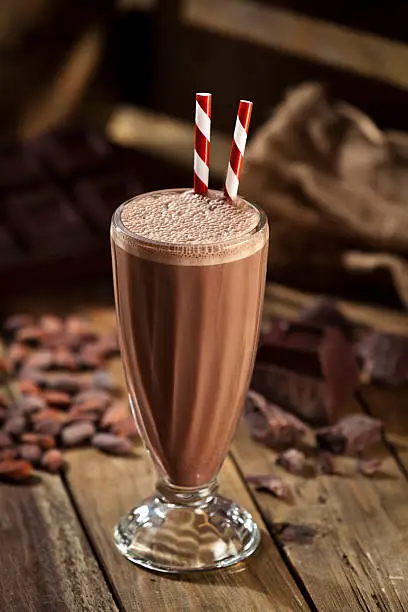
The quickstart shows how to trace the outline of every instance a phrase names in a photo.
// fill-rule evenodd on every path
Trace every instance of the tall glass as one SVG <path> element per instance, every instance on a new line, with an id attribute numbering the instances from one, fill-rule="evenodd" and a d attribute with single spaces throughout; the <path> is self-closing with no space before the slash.
<path id="1" fill-rule="evenodd" d="M 217 488 L 217 475 L 226 455 L 242 409 L 253 366 L 258 337 L 265 282 L 268 236 L 268 228 L 265 213 L 245 201 L 257 215 L 257 225 L 241 236 L 212 244 L 177 244 L 150 240 L 129 231 L 122 222 L 123 203 L 114 214 L 111 227 L 111 239 L 116 307 L 121 348 L 131 407 L 147 450 L 154 463 L 158 476 L 155 493 L 122 518 L 115 530 L 115 544 L 127 558 L 140 565 L 164 572 L 181 572 L 212 569 L 231 565 L 250 555 L 259 543 L 260 533 L 250 514 L 234 502 L 219 495 Z M 138 206 L 146 194 L 132 200 L 132 206 Z M 186 190 L 167 190 L 168 197 Z M 148 196 L 160 195 L 165 192 L 154 192 Z"/>

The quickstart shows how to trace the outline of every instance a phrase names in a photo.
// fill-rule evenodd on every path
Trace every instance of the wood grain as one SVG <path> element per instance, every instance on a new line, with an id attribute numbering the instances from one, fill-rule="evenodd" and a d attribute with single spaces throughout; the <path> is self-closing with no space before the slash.
<path id="1" fill-rule="evenodd" d="M 117 610 L 108 587 L 74 513 L 66 492 L 59 477 L 40 473 L 41 482 L 28 486 L 17 486 L 2 484 L 0 488 L 0 541 L 1 545 L 0 564 L 0 610 L 7 612 L 48 612 L 70 611 L 105 612 Z"/>
<path id="2" fill-rule="evenodd" d="M 181 612 L 191 610 L 247 610 L 263 612 L 267 610 L 293 611 L 308 608 L 283 562 L 275 545 L 268 534 L 240 477 L 231 461 L 227 460 L 221 474 L 221 492 L 243 504 L 251 512 L 264 531 L 262 547 L 254 557 L 237 567 L 223 571 L 185 576 L 175 579 L 151 573 L 133 566 L 116 551 L 112 536 L 113 527 L 119 518 L 145 497 L 153 492 L 154 479 L 151 465 L 140 445 L 135 459 L 128 459 L 106 457 L 91 449 L 84 451 L 72 451 L 67 455 L 70 466 L 67 476 L 67 482 L 80 514 L 94 545 L 115 589 L 118 599 L 126 612 L 137 610 L 155 610 Z M 102 331 L 111 328 L 114 322 L 113 309 L 100 307 L 92 310 L 92 317 L 97 327 Z M 117 377 L 122 376 L 120 363 L 117 359 L 111 366 Z"/>
<path id="3" fill-rule="evenodd" d="M 377 476 L 370 479 L 356 473 L 355 459 L 339 457 L 335 460 L 336 476 L 315 476 L 311 466 L 305 476 L 291 476 L 275 464 L 276 453 L 251 439 L 245 424 L 241 422 L 233 447 L 233 454 L 243 473 L 247 475 L 255 473 L 273 473 L 283 478 L 292 488 L 293 496 L 289 503 L 277 500 L 268 494 L 253 491 L 262 514 L 274 522 L 306 525 L 315 529 L 317 533 L 310 543 L 282 543 L 288 558 L 295 568 L 319 610 L 403 610 L 408 608 L 408 561 L 406 552 L 408 544 L 408 490 L 405 479 L 394 458 L 382 443 L 372 450 L 373 455 L 382 458 L 383 463 Z M 284 316 L 295 316 L 299 306 L 308 304 L 308 296 L 278 288 L 269 288 L 266 307 L 269 313 Z M 362 315 L 364 308 L 351 305 L 348 310 L 349 317 L 353 308 L 367 323 L 369 318 Z M 355 401 L 344 408 L 349 412 L 359 412 L 361 408 Z"/>

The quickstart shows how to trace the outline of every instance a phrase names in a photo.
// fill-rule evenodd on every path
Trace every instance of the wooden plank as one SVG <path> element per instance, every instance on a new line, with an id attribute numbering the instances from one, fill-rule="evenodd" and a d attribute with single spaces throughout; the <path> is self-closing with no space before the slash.
<path id="1" fill-rule="evenodd" d="M 221 489 L 224 494 L 237 500 L 253 513 L 264 532 L 262 547 L 256 555 L 238 567 L 223 571 L 185 576 L 176 580 L 165 576 L 153 574 L 133 566 L 117 552 L 113 543 L 112 530 L 119 517 L 153 491 L 153 475 L 151 465 L 141 447 L 136 459 L 126 459 L 106 457 L 90 449 L 86 451 L 71 451 L 68 455 L 70 467 L 67 477 L 69 487 L 83 521 L 115 589 L 118 598 L 126 611 L 155 609 L 178 612 L 190 610 L 252 610 L 262 612 L 266 610 L 285 610 L 290 611 L 308 609 L 256 510 L 253 503 L 232 462 L 227 460 L 221 474 Z M 99 329 L 104 330 L 111 327 L 115 319 L 112 308 L 93 309 L 93 318 Z M 117 376 L 121 376 L 121 367 L 118 359 L 111 367 Z"/>
<path id="2" fill-rule="evenodd" d="M 408 97 L 407 91 L 379 80 L 355 74 L 345 69 L 327 65 L 275 48 L 268 48 L 253 41 L 235 39 L 213 30 L 203 30 L 190 25 L 181 24 L 173 27 L 171 45 L 157 51 L 151 104 L 152 109 L 188 120 L 192 118 L 192 102 L 195 91 L 211 91 L 213 95 L 212 126 L 217 130 L 230 135 L 232 131 L 237 101 L 243 97 L 254 100 L 256 104 L 251 124 L 251 130 L 258 128 L 269 117 L 274 106 L 281 101 L 286 90 L 304 81 L 315 80 L 325 83 L 334 96 L 357 106 L 367 113 L 382 127 L 408 130 L 408 118 L 405 111 Z"/>
<path id="3" fill-rule="evenodd" d="M 80 611 L 93 612 L 97 610 L 103 612 L 118 610 L 99 567 L 79 524 L 60 478 L 41 473 L 41 483 L 26 486 L 0 485 L 0 540 L 1 544 L 0 567 L 0 610 L 5 612 Z"/>
<path id="4" fill-rule="evenodd" d="M 377 477 L 370 479 L 356 473 L 355 459 L 341 457 L 336 459 L 336 469 L 339 473 L 332 476 L 315 476 L 311 470 L 307 476 L 291 476 L 275 465 L 276 453 L 252 440 L 245 424 L 241 422 L 233 448 L 233 454 L 244 475 L 274 472 L 292 487 L 293 497 L 289 504 L 259 492 L 254 492 L 262 514 L 279 523 L 304 524 L 316 529 L 316 535 L 309 544 L 280 542 L 319 610 L 405 610 L 408 605 L 408 514 L 406 510 L 408 502 L 408 490 L 405 479 L 393 457 L 382 443 L 372 450 L 373 455 L 383 459 L 381 470 Z M 300 305 L 304 305 L 311 299 L 299 293 L 275 288 L 274 299 L 267 299 L 267 308 L 270 314 L 294 316 Z M 355 401 L 346 407 L 347 412 L 358 412 L 362 409 Z M 279 293 L 285 297 L 281 302 L 278 297 Z"/>
<path id="5" fill-rule="evenodd" d="M 408 80 L 404 67 L 408 58 L 408 46 L 373 35 L 348 29 L 319 19 L 313 19 L 286 9 L 247 0 L 185 0 L 183 17 L 186 23 L 241 40 L 245 40 L 277 49 L 335 67 L 342 67 L 354 72 L 407 88 Z"/>

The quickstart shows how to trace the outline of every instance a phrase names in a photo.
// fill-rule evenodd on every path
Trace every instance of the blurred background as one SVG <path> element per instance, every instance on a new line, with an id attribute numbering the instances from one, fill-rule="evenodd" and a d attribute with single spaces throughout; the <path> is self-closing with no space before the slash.
<path id="1" fill-rule="evenodd" d="M 0 164 L 0 280 L 12 293 L 60 283 L 77 282 L 110 274 L 108 235 L 110 214 L 122 200 L 141 190 L 192 184 L 194 97 L 196 90 L 213 92 L 211 159 L 211 185 L 223 187 L 238 100 L 244 98 L 254 100 L 254 111 L 240 192 L 265 208 L 271 220 L 270 280 L 317 293 L 328 293 L 358 300 L 386 303 L 403 308 L 408 304 L 408 137 L 407 91 L 408 83 L 407 8 L 402 4 L 379 1 L 231 0 L 2 0 L 0 7 L 0 111 L 1 133 Z"/>

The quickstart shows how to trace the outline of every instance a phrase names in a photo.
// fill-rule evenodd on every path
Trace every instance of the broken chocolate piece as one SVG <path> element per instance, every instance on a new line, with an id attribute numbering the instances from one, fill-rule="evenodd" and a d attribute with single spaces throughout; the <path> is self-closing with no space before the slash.
<path id="1" fill-rule="evenodd" d="M 356 349 L 363 362 L 363 374 L 364 378 L 376 382 L 392 385 L 398 385 L 408 381 L 408 336 L 372 331 L 365 336 L 359 343 Z"/>
<path id="2" fill-rule="evenodd" d="M 351 323 L 340 311 L 337 306 L 336 301 L 328 297 L 323 297 L 313 301 L 310 305 L 309 305 L 301 310 L 299 314 L 299 319 L 302 321 L 317 325 L 323 327 L 334 327 L 338 329 L 344 334 L 346 338 L 352 341 L 353 337 L 353 327 Z"/>
<path id="3" fill-rule="evenodd" d="M 382 421 L 363 414 L 353 414 L 343 418 L 334 426 L 321 429 L 316 435 L 316 439 L 319 447 L 335 454 L 340 454 L 355 455 L 361 452 L 367 447 L 372 445 L 381 440 L 381 434 L 383 427 Z"/>
<path id="4" fill-rule="evenodd" d="M 257 490 L 267 492 L 271 494 L 279 499 L 289 499 L 291 496 L 291 490 L 289 486 L 284 483 L 281 479 L 271 474 L 261 474 L 257 475 L 251 475 L 245 478 L 249 484 L 253 484 Z"/>
<path id="5" fill-rule="evenodd" d="M 293 524 L 284 522 L 286 523 L 269 523 L 281 543 L 311 544 L 316 534 L 316 529 L 310 526 L 302 524 Z"/>
<path id="6" fill-rule="evenodd" d="M 305 454 L 297 449 L 292 448 L 285 451 L 278 456 L 276 460 L 276 463 L 281 466 L 290 473 L 295 474 L 301 474 L 303 471 L 305 466 L 306 460 Z"/>
<path id="7" fill-rule="evenodd" d="M 308 429 L 298 418 L 275 405 L 268 403 L 266 398 L 252 390 L 248 392 L 247 399 L 245 406 L 245 417 L 250 429 L 251 435 L 257 440 L 270 447 L 277 448 L 297 446 L 306 433 Z"/>

